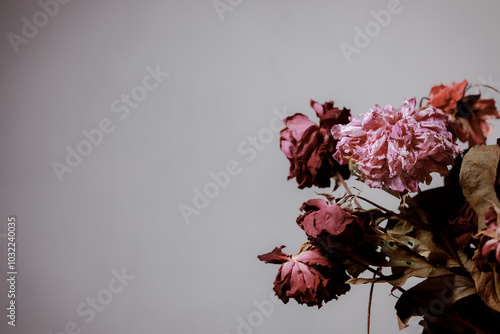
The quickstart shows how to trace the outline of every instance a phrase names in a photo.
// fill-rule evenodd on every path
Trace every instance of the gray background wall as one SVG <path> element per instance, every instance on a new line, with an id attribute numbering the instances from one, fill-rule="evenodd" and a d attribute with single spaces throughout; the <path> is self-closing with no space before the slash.
<path id="1" fill-rule="evenodd" d="M 355 287 L 348 294 L 318 310 L 295 304 L 270 306 L 272 282 L 279 267 L 260 263 L 255 256 L 282 244 L 294 253 L 305 239 L 295 222 L 301 202 L 315 196 L 314 189 L 298 190 L 295 181 L 286 182 L 288 162 L 280 152 L 277 133 L 266 130 L 275 119 L 274 109 L 291 114 L 299 112 L 314 116 L 308 105 L 310 97 L 321 102 L 331 99 L 359 114 L 377 103 L 401 105 L 404 98 L 427 96 L 432 85 L 462 80 L 500 85 L 499 55 L 500 3 L 493 1 L 402 1 L 386 26 L 376 25 L 372 11 L 386 10 L 392 1 L 221 1 L 232 8 L 219 16 L 212 1 L 74 1 L 60 5 L 57 13 L 45 21 L 38 2 L 5 0 L 1 4 L 0 92 L 1 216 L 0 233 L 7 233 L 7 216 L 17 215 L 17 327 L 6 325 L 7 281 L 0 279 L 1 333 L 58 333 L 62 332 L 103 333 L 365 333 L 368 286 Z M 186 224 L 178 207 L 183 203 L 191 206 L 196 191 L 212 181 L 209 173 L 221 171 L 234 159 L 241 171 Z M 53 161 L 66 165 L 67 145 L 74 150 L 85 137 L 81 131 L 96 129 L 107 118 L 113 128 L 71 172 L 63 174 L 61 183 L 53 169 Z M 398 333 L 390 288 L 377 286 L 374 297 L 372 333 Z M 125 117 L 121 94 L 139 93 L 148 67 L 170 73 Z M 341 42 L 355 46 L 355 27 L 364 30 L 367 25 L 373 31 L 369 42 L 348 60 L 340 49 Z M 249 136 L 270 134 L 255 155 L 249 152 Z M 121 290 L 111 271 L 124 269 L 132 277 Z M 87 297 L 107 302 L 92 319 Z M 5 271 L 7 245 L 4 234 L 0 234 L 1 269 Z M 24 16 L 32 24 L 34 14 L 39 25 L 37 34 L 26 27 L 23 35 Z M 18 45 L 8 40 L 11 32 L 26 40 Z M 262 316 L 254 302 L 263 303 L 271 310 Z M 378 195 L 357 183 L 367 197 Z M 239 318 L 257 325 L 244 329 Z M 405 333 L 418 333 L 414 324 Z M 386 197 L 378 199 L 386 205 L 392 205 Z"/>

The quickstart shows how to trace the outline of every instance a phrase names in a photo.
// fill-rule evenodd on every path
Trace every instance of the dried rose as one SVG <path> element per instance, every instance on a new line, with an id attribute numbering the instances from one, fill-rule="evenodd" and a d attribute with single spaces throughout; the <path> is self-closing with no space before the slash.
<path id="1" fill-rule="evenodd" d="M 436 108 L 440 109 L 444 112 L 448 113 L 456 109 L 458 102 L 461 101 L 464 96 L 465 92 L 468 82 L 465 80 L 457 84 L 453 82 L 447 86 L 442 85 L 437 85 L 431 88 L 430 97 L 429 103 Z"/>
<path id="2" fill-rule="evenodd" d="M 463 109 L 462 113 L 467 117 L 459 117 L 459 113 L 455 114 L 455 118 L 454 122 L 456 126 L 456 133 L 461 142 L 469 142 L 469 147 L 485 143 L 486 139 L 492 134 L 494 126 L 486 121 L 490 119 L 500 118 L 500 114 L 496 108 L 494 99 L 480 99 L 475 96 L 469 99 L 466 97 L 464 103 L 459 105 L 460 109 Z"/>
<path id="3" fill-rule="evenodd" d="M 493 125 L 486 122 L 488 119 L 500 118 L 500 114 L 496 108 L 494 99 L 480 99 L 480 95 L 472 95 L 464 96 L 468 82 L 465 80 L 459 83 L 452 83 L 447 86 L 441 85 L 432 87 L 430 94 L 430 99 L 429 103 L 448 116 L 453 122 L 455 126 L 455 130 L 460 141 L 465 142 L 469 142 L 469 147 L 485 143 L 486 139 L 490 136 L 493 130 Z"/>
<path id="4" fill-rule="evenodd" d="M 360 119 L 351 118 L 351 122 L 346 125 L 337 125 L 332 128 L 333 137 L 339 140 L 334 158 L 342 164 L 355 163 L 361 174 L 363 181 L 373 188 L 387 188 L 401 192 L 407 191 L 418 192 L 418 186 L 420 182 L 430 183 L 432 179 L 431 172 L 438 172 L 445 177 L 449 172 L 447 166 L 453 165 L 455 156 L 461 151 L 449 129 L 450 125 L 446 117 L 431 106 L 422 110 L 415 110 L 415 98 L 405 101 L 402 107 L 397 109 L 389 105 L 382 109 L 378 104 L 367 113 L 362 114 Z"/>
<path id="5" fill-rule="evenodd" d="M 310 306 L 316 306 L 321 307 L 323 302 L 327 302 L 333 299 L 337 299 L 339 295 L 345 294 L 351 287 L 345 283 L 348 277 L 341 265 L 325 257 L 320 250 L 312 246 L 303 247 L 298 253 L 292 256 L 284 253 L 282 247 L 277 247 L 271 252 L 258 256 L 259 260 L 269 263 L 281 264 L 278 274 L 274 282 L 274 290 L 277 296 L 286 304 L 290 298 L 294 298 L 298 303 Z"/>
<path id="6" fill-rule="evenodd" d="M 333 107 L 333 100 L 322 105 L 316 102 L 311 100 L 311 105 L 315 111 L 320 121 L 319 126 L 313 122 L 306 116 L 298 113 L 284 119 L 283 121 L 286 127 L 280 133 L 280 147 L 283 152 L 290 161 L 290 167 L 288 179 L 296 178 L 300 189 L 313 186 L 324 187 L 329 187 L 331 177 L 336 178 L 337 170 L 344 178 L 348 178 L 350 174 L 348 169 L 344 166 L 340 166 L 331 156 L 335 151 L 336 142 L 331 135 L 330 131 L 332 126 L 336 124 L 347 124 L 350 113 L 348 109 L 340 109 Z"/>
<path id="7" fill-rule="evenodd" d="M 297 223 L 305 232 L 310 242 L 320 247 L 327 252 L 339 250 L 349 250 L 359 244 L 363 239 L 363 224 L 361 219 L 335 204 L 329 205 L 324 199 L 312 199 L 305 202 L 299 210 L 306 212 L 297 218 Z"/>

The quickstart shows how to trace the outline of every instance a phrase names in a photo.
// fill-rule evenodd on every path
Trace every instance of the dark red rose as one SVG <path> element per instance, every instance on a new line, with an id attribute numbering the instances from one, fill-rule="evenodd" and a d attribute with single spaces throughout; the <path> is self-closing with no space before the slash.
<path id="1" fill-rule="evenodd" d="M 280 133 L 280 148 L 290 161 L 289 180 L 295 177 L 298 183 L 300 189 L 313 186 L 324 187 L 329 187 L 331 183 L 330 178 L 336 178 L 337 171 L 341 174 L 343 178 L 347 179 L 350 175 L 348 167 L 339 165 L 332 157 L 336 146 L 337 141 L 332 136 L 330 132 L 333 125 L 347 123 L 351 112 L 345 108 L 341 110 L 333 107 L 333 101 L 328 102 L 323 105 L 311 100 L 311 105 L 315 111 L 320 121 L 319 125 L 313 122 L 305 115 L 298 113 L 288 117 L 283 120 L 286 127 Z"/>
<path id="2" fill-rule="evenodd" d="M 296 254 L 292 256 L 282 252 L 283 246 L 275 248 L 272 252 L 258 256 L 259 260 L 269 263 L 282 264 L 274 282 L 274 290 L 277 296 L 286 304 L 290 298 L 294 298 L 298 303 L 310 306 L 316 306 L 321 307 L 323 302 L 327 302 L 333 299 L 337 299 L 339 295 L 345 294 L 351 287 L 344 282 L 349 278 L 342 267 L 342 263 L 336 263 L 323 255 L 319 249 L 310 245 L 303 248 Z"/>
<path id="3" fill-rule="evenodd" d="M 341 110 L 335 107 L 334 106 L 334 101 L 330 101 L 323 104 L 321 104 L 311 99 L 310 102 L 311 107 L 315 110 L 317 116 L 320 120 L 319 124 L 321 128 L 330 129 L 337 124 L 345 124 L 349 123 L 350 110 L 344 108 Z"/>
<path id="4" fill-rule="evenodd" d="M 344 210 L 339 206 L 335 204 L 329 205 L 324 199 L 311 199 L 304 203 L 300 209 L 306 212 L 297 218 L 297 223 L 305 232 L 311 243 L 321 248 L 328 253 L 338 251 L 348 251 L 357 246 L 363 239 L 365 227 L 364 226 L 364 219 Z"/>

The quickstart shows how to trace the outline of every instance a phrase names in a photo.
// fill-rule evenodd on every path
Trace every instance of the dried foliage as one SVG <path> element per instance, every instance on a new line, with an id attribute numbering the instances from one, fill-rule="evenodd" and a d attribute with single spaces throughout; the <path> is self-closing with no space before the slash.
<path id="1" fill-rule="evenodd" d="M 333 177 L 335 186 L 344 185 L 346 194 L 322 193 L 302 204 L 296 223 L 303 230 L 307 241 L 294 256 L 283 253 L 282 246 L 260 256 L 259 260 L 281 265 L 274 283 L 274 292 L 286 304 L 291 297 L 301 304 L 318 307 L 348 292 L 351 285 L 389 283 L 398 295 L 395 307 L 400 329 L 407 327 L 411 317 L 421 316 L 422 333 L 498 333 L 500 326 L 500 208 L 499 145 L 483 146 L 493 127 L 484 120 L 499 117 L 494 101 L 480 99 L 480 95 L 466 95 L 468 83 L 464 81 L 457 84 L 434 86 L 431 91 L 430 103 L 415 110 L 415 99 L 407 100 L 400 109 L 376 106 L 359 119 L 349 116 L 349 110 L 333 108 L 333 101 L 323 104 L 310 101 L 320 121 L 319 126 L 300 113 L 284 120 L 287 128 L 282 131 L 281 148 L 291 162 L 289 179 L 296 177 L 300 189 L 312 186 L 327 187 Z M 353 178 L 394 196 L 399 200 L 399 207 L 393 211 L 357 194 L 345 182 L 347 166 Z M 421 192 L 417 184 L 430 181 L 430 172 L 439 172 L 445 179 L 444 186 Z M 456 139 L 469 143 L 470 149 L 460 154 Z M 404 286 L 411 277 L 422 279 L 409 289 Z M 365 209 L 358 204 L 362 200 L 373 209 Z"/>

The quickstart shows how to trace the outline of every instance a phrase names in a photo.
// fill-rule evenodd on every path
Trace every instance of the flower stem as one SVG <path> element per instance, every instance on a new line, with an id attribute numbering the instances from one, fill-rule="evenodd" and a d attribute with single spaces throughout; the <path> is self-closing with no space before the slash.
<path id="1" fill-rule="evenodd" d="M 488 334 L 483 331 L 468 321 L 459 317 L 444 313 L 442 313 L 441 316 L 449 321 L 454 321 L 464 326 L 473 330 L 478 334 Z M 362 266 L 367 270 L 373 273 L 375 278 L 377 275 L 382 278 L 386 276 L 381 273 L 380 268 L 374 269 L 360 261 L 355 259 L 354 260 L 351 256 L 350 260 L 357 263 Z M 397 286 L 392 286 L 397 290 L 409 297 L 413 299 L 422 305 L 426 302 L 418 296 L 412 293 L 401 287 Z M 372 288 L 371 289 L 370 296 L 370 300 L 369 304 L 370 306 L 368 314 L 368 319 L 370 319 L 370 316 Z M 369 334 L 369 322 L 368 324 L 368 334 Z"/>
<path id="2" fill-rule="evenodd" d="M 338 180 L 345 189 L 348 194 L 352 196 L 353 196 L 353 201 L 356 206 L 361 209 L 362 208 L 358 201 L 357 202 L 356 197 L 357 196 L 353 195 L 341 174 L 336 169 L 336 176 Z"/>
<path id="3" fill-rule="evenodd" d="M 371 314 L 371 309 L 373 296 L 373 292 L 375 283 L 373 282 L 372 281 L 370 288 L 368 305 L 367 322 L 367 334 L 370 334 L 370 330 Z M 376 278 L 377 273 L 374 273 L 373 278 Z"/>
<path id="4" fill-rule="evenodd" d="M 401 219 L 405 219 L 403 215 L 394 212 L 379 205 L 370 200 L 367 199 L 361 196 L 357 196 L 357 197 L 370 204 L 379 209 L 392 215 Z"/>

